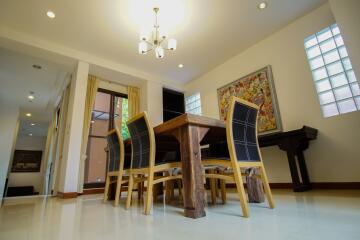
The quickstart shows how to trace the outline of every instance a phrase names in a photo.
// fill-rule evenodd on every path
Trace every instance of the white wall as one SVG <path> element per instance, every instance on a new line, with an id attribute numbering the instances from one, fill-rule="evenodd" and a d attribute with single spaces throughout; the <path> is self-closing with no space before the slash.
<path id="1" fill-rule="evenodd" d="M 81 151 L 82 135 L 84 114 L 89 68 L 89 64 L 81 61 L 79 61 L 74 76 L 71 81 L 68 111 L 67 115 L 64 142 L 64 147 L 61 160 L 62 162 L 59 175 L 59 185 L 57 191 L 64 193 L 73 192 L 78 192 L 79 182 L 79 171 L 81 162 Z"/>
<path id="2" fill-rule="evenodd" d="M 18 173 L 16 173 L 10 172 L 8 185 L 9 187 L 22 186 L 34 186 L 36 192 L 40 192 L 41 183 L 42 179 L 41 180 L 42 176 L 41 172 Z M 19 135 L 16 141 L 15 150 L 36 150 L 43 151 L 42 161 L 41 164 L 43 164 L 44 158 L 44 153 L 46 141 L 46 137 L 27 136 Z"/>
<path id="3" fill-rule="evenodd" d="M 314 86 L 309 66 L 306 57 L 303 44 L 305 38 L 335 22 L 329 3 L 301 18 L 237 55 L 226 62 L 186 85 L 187 96 L 199 90 L 201 97 L 203 115 L 218 118 L 217 88 L 248 74 L 267 65 L 271 65 L 278 99 L 284 131 L 300 128 L 305 125 L 319 129 L 318 139 L 312 142 L 305 154 L 311 180 L 315 182 L 351 182 L 360 181 L 360 160 L 359 155 L 360 143 L 359 139 L 360 133 L 360 112 L 355 112 L 329 118 L 323 118 Z M 262 148 L 264 162 L 271 182 L 291 182 L 286 154 L 276 147 Z"/>
<path id="4" fill-rule="evenodd" d="M 18 125 L 19 108 L 15 106 L 7 105 L 4 101 L 0 101 L 0 160 L 0 205 L 1 207 L 4 190 L 5 185 L 5 181 L 7 177 L 9 164 L 13 151 L 14 145 L 19 124 Z"/>

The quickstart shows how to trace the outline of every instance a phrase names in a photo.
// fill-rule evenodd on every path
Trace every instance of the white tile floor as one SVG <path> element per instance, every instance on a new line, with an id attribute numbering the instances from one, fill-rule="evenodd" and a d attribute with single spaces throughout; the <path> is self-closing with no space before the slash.
<path id="1" fill-rule="evenodd" d="M 289 190 L 274 190 L 276 209 L 268 209 L 266 204 L 250 204 L 250 219 L 242 218 L 239 204 L 236 195 L 232 193 L 228 195 L 229 200 L 226 205 L 207 206 L 207 217 L 195 220 L 183 217 L 179 203 L 170 206 L 156 203 L 150 216 L 142 215 L 142 204 L 137 204 L 127 211 L 122 206 L 114 208 L 110 202 L 105 204 L 101 200 L 102 195 L 90 195 L 72 199 L 63 200 L 55 198 L 27 198 L 6 200 L 5 204 L 0 210 L 0 240 L 19 240 L 82 239 L 86 240 L 99 239 L 184 239 L 193 240 L 204 239 L 208 240 L 215 239 L 275 239 L 299 239 L 303 240 L 312 239 L 316 240 L 331 239 L 338 240 L 353 239 L 360 240 L 360 191 L 325 191 L 315 190 L 304 193 L 294 193 Z"/>

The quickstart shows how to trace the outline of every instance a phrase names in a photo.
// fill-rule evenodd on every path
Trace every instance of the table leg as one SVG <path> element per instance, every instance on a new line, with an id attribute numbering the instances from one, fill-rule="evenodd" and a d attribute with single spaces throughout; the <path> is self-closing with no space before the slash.
<path id="1" fill-rule="evenodd" d="M 298 170 L 297 168 L 295 154 L 291 151 L 287 151 L 287 154 L 290 171 L 293 184 L 293 188 L 296 193 L 297 189 L 301 188 L 302 184 L 301 186 L 300 179 L 298 174 Z"/>
<path id="2" fill-rule="evenodd" d="M 184 213 L 186 217 L 194 218 L 198 218 L 203 217 L 206 215 L 204 208 L 204 187 L 202 173 L 199 130 L 197 126 L 185 125 L 181 127 L 177 137 L 179 141 L 180 145 L 181 158 L 182 166 L 182 170 L 184 193 Z"/>
<path id="3" fill-rule="evenodd" d="M 300 172 L 304 188 L 311 189 L 311 186 L 309 176 L 308 174 L 306 165 L 304 156 L 302 150 L 298 150 L 297 155 L 299 167 Z"/>

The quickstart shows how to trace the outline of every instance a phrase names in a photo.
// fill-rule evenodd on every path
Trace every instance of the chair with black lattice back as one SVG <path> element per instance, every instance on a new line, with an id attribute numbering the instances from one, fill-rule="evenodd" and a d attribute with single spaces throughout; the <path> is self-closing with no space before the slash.
<path id="1" fill-rule="evenodd" d="M 172 172 L 171 170 L 181 168 L 181 161 L 174 161 L 174 159 L 166 157 L 167 154 L 160 158 L 155 156 L 158 155 L 155 138 L 154 131 L 149 122 L 148 117 L 146 112 L 142 112 L 126 122 L 127 124 L 131 138 L 132 154 L 131 167 L 129 173 L 128 195 L 127 197 L 126 208 L 128 209 L 131 203 L 132 193 L 134 184 L 144 182 L 146 183 L 146 198 L 144 206 L 144 214 L 149 215 L 151 208 L 153 186 L 158 183 L 182 178 L 182 174 L 170 175 L 155 174 L 158 173 L 167 173 Z"/>
<path id="2" fill-rule="evenodd" d="M 222 171 L 214 173 L 205 174 L 205 177 L 219 179 L 227 181 L 235 181 L 244 218 L 249 216 L 248 203 L 246 197 L 242 177 L 242 175 L 246 175 L 246 173 L 242 174 L 241 169 L 252 168 L 259 168 L 260 172 L 260 176 L 254 176 L 261 178 L 270 208 L 274 208 L 274 203 L 262 159 L 257 138 L 257 117 L 259 109 L 257 105 L 235 97 L 231 97 L 226 122 L 226 132 L 229 157 L 215 158 L 207 157 L 201 161 L 204 166 L 218 166 L 223 169 L 231 169 L 226 173 Z"/>
<path id="3" fill-rule="evenodd" d="M 109 189 L 111 183 L 116 183 L 115 199 L 114 203 L 116 207 L 119 203 L 121 192 L 121 188 L 122 184 L 127 183 L 128 179 L 126 176 L 128 171 L 130 167 L 130 161 L 125 161 L 125 152 L 124 143 L 120 132 L 118 128 L 114 128 L 107 133 L 108 163 L 107 169 L 105 186 L 104 195 L 104 201 L 108 201 Z"/>

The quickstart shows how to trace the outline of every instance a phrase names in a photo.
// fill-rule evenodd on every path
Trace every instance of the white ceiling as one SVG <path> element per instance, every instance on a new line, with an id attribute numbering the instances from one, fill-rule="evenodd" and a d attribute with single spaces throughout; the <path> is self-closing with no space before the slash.
<path id="1" fill-rule="evenodd" d="M 158 60 L 151 54 L 144 56 L 137 54 L 137 47 L 139 36 L 138 14 L 142 11 L 144 6 L 148 7 L 147 12 L 151 13 L 151 5 L 138 3 L 147 3 L 156 1 L 144 0 L 64 0 L 59 1 L 49 0 L 1 0 L 0 7 L 0 27 L 4 27 L 70 48 L 85 52 L 111 61 L 116 62 L 156 75 L 184 83 L 197 77 L 213 68 L 301 16 L 313 9 L 326 2 L 326 0 L 267 0 L 268 8 L 262 11 L 257 9 L 257 5 L 261 0 L 167 0 L 167 6 L 162 7 L 163 1 L 159 0 L 160 11 L 167 13 L 160 25 L 170 25 L 169 34 L 178 40 L 178 50 L 173 53 L 166 52 L 165 59 Z M 46 17 L 46 12 L 49 8 L 56 13 L 56 18 L 52 20 Z M 174 16 L 184 16 L 178 24 L 171 25 Z M 140 19 L 150 22 L 145 15 L 141 15 Z M 185 67 L 181 69 L 177 68 L 178 63 L 183 63 Z"/>
<path id="2" fill-rule="evenodd" d="M 54 104 L 59 94 L 59 92 L 69 74 L 72 70 L 71 65 L 67 66 L 56 63 L 40 58 L 0 48 L 0 81 L 1 85 L 0 90 L 0 100 L 5 101 L 10 105 L 20 106 L 20 120 L 28 120 L 35 123 L 42 122 L 46 122 L 51 119 L 53 110 L 55 108 Z M 35 99 L 30 102 L 27 97 L 30 95 L 30 91 L 34 92 Z M 40 65 L 42 69 L 37 69 L 33 68 L 33 64 Z M 24 115 L 29 112 L 33 115 L 29 118 Z"/>
<path id="3" fill-rule="evenodd" d="M 46 137 L 47 135 L 49 123 L 47 122 L 37 122 L 36 125 L 33 126 L 30 124 L 34 122 L 30 120 L 21 120 L 20 123 L 19 129 L 18 136 L 29 136 L 29 134 L 33 134 L 30 136 L 35 137 Z"/>

